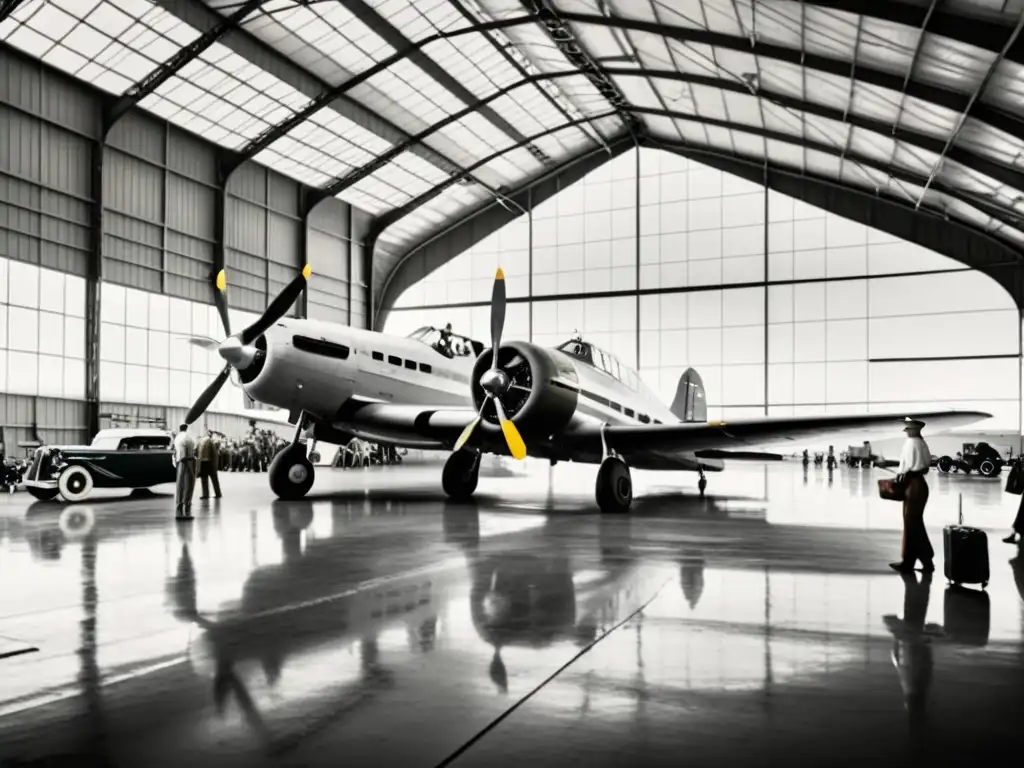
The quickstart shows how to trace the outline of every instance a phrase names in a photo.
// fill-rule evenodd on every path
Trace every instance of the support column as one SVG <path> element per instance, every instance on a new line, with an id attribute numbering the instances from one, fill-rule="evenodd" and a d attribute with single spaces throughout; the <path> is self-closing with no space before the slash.
<path id="1" fill-rule="evenodd" d="M 532 188 L 527 190 L 527 192 L 528 242 L 528 295 L 529 299 L 528 306 L 528 341 L 533 344 L 533 234 L 533 211 Z"/>
<path id="2" fill-rule="evenodd" d="M 634 204 L 635 214 L 635 283 L 634 290 L 635 312 L 635 347 L 636 351 L 635 368 L 639 377 L 641 354 L 641 309 L 640 305 L 641 299 L 640 291 L 641 287 L 641 198 L 641 178 L 640 147 L 636 145 L 634 149 L 635 157 L 635 200 Z"/>
<path id="3" fill-rule="evenodd" d="M 90 215 L 90 227 L 91 237 L 86 286 L 86 379 L 85 383 L 86 423 L 90 440 L 100 429 L 100 400 L 101 396 L 99 375 L 100 365 L 101 314 L 103 266 L 103 208 L 104 150 L 107 126 L 103 124 L 99 138 L 92 142 L 90 164 L 91 187 L 93 200 Z"/>
<path id="4" fill-rule="evenodd" d="M 302 270 L 310 261 L 310 256 L 308 252 L 308 236 L 309 220 L 311 211 L 307 204 L 306 187 L 300 187 L 298 193 L 298 209 L 301 217 L 298 235 L 298 260 L 297 269 Z M 308 285 L 306 290 L 302 292 L 298 301 L 298 316 L 302 318 L 308 318 L 308 296 L 309 290 Z M 351 306 L 351 287 L 349 301 Z M 351 308 L 348 315 L 351 319 Z"/>
<path id="5" fill-rule="evenodd" d="M 764 213 L 763 232 L 764 236 L 763 245 L 763 257 L 764 307 L 763 319 L 764 341 L 764 360 L 763 364 L 764 380 L 764 416 L 769 415 L 769 298 L 770 294 L 769 283 L 769 250 L 770 246 L 769 231 L 769 200 L 768 165 L 766 160 L 764 167 L 763 176 Z"/>

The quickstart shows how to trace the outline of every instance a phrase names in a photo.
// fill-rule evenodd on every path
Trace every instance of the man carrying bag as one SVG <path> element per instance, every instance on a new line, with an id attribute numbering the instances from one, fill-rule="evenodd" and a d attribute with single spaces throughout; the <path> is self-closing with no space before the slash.
<path id="1" fill-rule="evenodd" d="M 924 574 L 934 572 L 934 552 L 924 524 L 923 515 L 929 496 L 929 489 L 924 477 L 930 468 L 931 458 L 929 448 L 921 436 L 921 430 L 924 426 L 923 422 L 907 418 L 905 422 L 906 441 L 903 447 L 896 480 L 879 480 L 879 490 L 882 498 L 903 501 L 903 534 L 901 546 L 901 561 L 889 564 L 896 571 L 902 573 L 913 573 L 915 561 L 920 560 Z"/>

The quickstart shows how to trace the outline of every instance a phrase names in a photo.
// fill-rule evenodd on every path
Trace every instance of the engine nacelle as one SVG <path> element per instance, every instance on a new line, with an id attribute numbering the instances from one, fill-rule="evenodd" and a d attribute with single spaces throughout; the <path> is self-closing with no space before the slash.
<path id="1" fill-rule="evenodd" d="M 576 370 L 569 364 L 560 364 L 544 348 L 525 342 L 511 342 L 500 346 L 498 356 L 498 367 L 509 378 L 509 386 L 500 399 L 507 418 L 513 421 L 529 443 L 529 436 L 550 436 L 567 425 L 576 411 L 578 396 L 577 390 L 552 383 L 559 380 L 575 385 L 577 381 Z M 492 433 L 500 431 L 496 409 L 481 386 L 481 376 L 492 367 L 492 352 L 487 348 L 477 360 L 472 373 L 472 398 L 478 410 L 487 398 L 489 404 L 484 408 L 481 427 Z"/>

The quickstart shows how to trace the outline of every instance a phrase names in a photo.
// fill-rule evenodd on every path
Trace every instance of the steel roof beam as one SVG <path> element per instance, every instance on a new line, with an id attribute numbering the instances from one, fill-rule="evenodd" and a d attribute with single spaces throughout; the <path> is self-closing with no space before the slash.
<path id="1" fill-rule="evenodd" d="M 247 0 L 243 4 L 197 38 L 192 42 L 182 47 L 173 55 L 142 79 L 128 88 L 104 113 L 104 124 L 108 129 L 130 110 L 158 89 L 183 68 L 196 59 L 232 30 L 237 28 L 247 16 L 259 9 L 265 0 Z"/>
<path id="2" fill-rule="evenodd" d="M 2 22 L 14 13 L 26 0 L 0 0 L 0 22 Z"/>
<path id="3" fill-rule="evenodd" d="M 622 108 L 629 103 L 607 75 L 603 68 L 578 40 L 564 19 L 562 11 L 553 7 L 547 0 L 520 0 L 528 10 L 537 14 L 539 24 L 548 37 L 571 65 L 584 75 L 618 113 L 629 133 L 636 141 L 642 129 L 631 114 Z M 601 16 L 597 18 L 608 19 L 613 18 L 608 16 Z"/>
<path id="4" fill-rule="evenodd" d="M 397 28 L 371 8 L 362 0 L 338 0 L 351 14 L 397 51 L 409 50 L 408 59 L 454 96 L 467 105 L 475 104 L 479 99 L 473 92 L 423 51 L 421 45 L 413 47 L 412 42 Z M 524 134 L 493 109 L 480 109 L 480 115 L 499 131 L 519 142 L 525 138 Z M 540 148 L 525 142 L 524 146 L 541 162 L 547 164 L 551 162 L 551 158 Z M 471 32 L 483 27 L 482 23 L 474 21 L 466 30 Z"/>
<path id="5" fill-rule="evenodd" d="M 978 85 L 960 116 L 954 130 L 948 138 L 933 167 L 926 183 L 917 202 L 919 208 L 929 187 L 940 170 L 946 156 L 962 129 L 971 110 L 987 88 L 990 81 L 1006 53 L 1014 46 L 1024 26 L 1024 12 L 1022 12 L 1016 25 L 1007 39 L 1001 52 L 994 58 L 982 80 Z"/>
<path id="6" fill-rule="evenodd" d="M 506 61 L 523 77 L 528 77 L 529 73 L 515 57 L 509 51 L 506 46 L 500 45 L 491 32 L 481 30 L 481 34 L 495 50 L 499 52 Z M 540 92 L 549 103 L 567 120 L 573 119 L 563 106 L 556 98 L 545 89 L 541 88 Z M 447 0 L 469 23 L 479 23 L 478 21 L 460 0 Z M 586 132 L 585 128 L 581 126 L 580 131 L 588 141 L 601 143 L 605 143 L 605 139 L 594 126 L 590 126 L 596 136 L 592 136 Z"/>
<path id="7" fill-rule="evenodd" d="M 636 114 L 656 115 L 745 133 L 766 139 L 804 147 L 836 157 L 842 157 L 842 148 L 820 142 L 807 140 L 784 132 L 733 123 L 728 120 L 704 117 L 660 108 L 629 106 L 630 110 Z M 389 227 L 457 182 L 457 178 L 451 178 L 377 218 L 367 239 L 374 241 Z M 985 205 L 988 214 L 1005 225 L 1024 231 L 1024 215 L 1001 207 L 989 201 L 979 202 L 976 197 L 966 192 L 941 183 L 933 183 L 933 187 L 938 191 L 971 206 Z M 910 170 L 892 167 L 873 159 L 847 152 L 847 156 L 851 162 L 873 169 L 894 179 L 919 186 L 924 185 L 928 181 L 925 177 Z M 517 148 L 511 145 L 480 160 L 466 171 L 472 171 Z M 576 125 L 583 121 L 576 120 L 547 130 L 527 139 L 538 138 Z M 611 110 L 606 113 L 588 118 L 595 120 L 614 114 L 618 111 Z M 852 183 L 836 180 L 840 184 L 847 187 L 857 187 Z M 697 148 L 701 145 L 686 145 Z M 766 157 L 762 162 L 770 162 Z"/>
<path id="8" fill-rule="evenodd" d="M 639 114 L 651 114 L 678 120 L 707 125 L 756 136 L 765 139 L 794 145 L 842 159 L 844 154 L 844 148 L 827 143 L 806 139 L 785 132 L 734 123 L 728 120 L 705 117 L 650 107 L 632 107 Z M 931 185 L 935 190 L 972 206 L 985 206 L 989 215 L 1007 225 L 1024 232 L 1024 214 L 1005 208 L 991 201 L 980 200 L 975 195 L 940 182 L 936 182 Z M 851 163 L 878 171 L 893 179 L 917 186 L 924 186 L 928 180 L 925 176 L 904 168 L 894 167 L 872 158 L 847 151 L 845 156 Z M 837 183 L 853 187 L 857 185 L 837 179 Z M 700 148 L 695 143 L 686 145 L 695 148 Z"/>
<path id="9" fill-rule="evenodd" d="M 929 33 L 947 38 L 988 51 L 1001 51 L 1011 26 L 994 19 L 968 15 L 957 10 L 933 9 L 928 6 L 893 0 L 866 2 L 862 0 L 804 0 L 808 6 L 854 14 L 915 28 L 922 28 L 927 23 Z M 1024 64 L 1024 44 L 1015 41 L 1007 50 L 1005 59 Z"/>
<path id="10" fill-rule="evenodd" d="M 382 154 L 362 167 L 334 180 L 312 194 L 315 202 L 339 194 L 381 168 L 414 144 L 423 142 L 436 132 L 470 114 L 474 108 L 468 107 L 432 125 Z M 832 107 L 805 102 L 795 97 L 760 89 L 757 96 L 778 106 L 815 116 L 842 122 L 888 137 L 893 131 L 887 122 L 865 117 Z M 742 82 L 700 75 L 682 73 L 675 70 L 662 70 L 628 67 L 606 67 L 604 72 L 613 77 L 643 77 L 654 80 L 663 79 L 699 85 L 750 96 L 750 89 Z M 957 162 L 1002 183 L 1024 191 L 1024 172 L 1011 166 L 1001 164 L 963 147 L 951 147 L 947 155 Z M 942 152 L 944 140 L 907 129 L 898 129 L 893 137 L 905 144 L 935 153 Z M 576 69 L 528 76 L 484 98 L 482 103 L 499 98 L 517 88 L 544 80 L 579 76 Z"/>
<path id="11" fill-rule="evenodd" d="M 758 41 L 703 29 L 677 26 L 624 17 L 607 17 L 594 14 L 560 11 L 561 18 L 574 23 L 635 30 L 661 36 L 685 43 L 694 43 L 731 50 L 780 61 L 845 78 L 850 75 L 850 61 L 802 51 L 782 45 Z M 911 79 L 906 88 L 907 95 L 956 112 L 963 112 L 971 99 L 970 95 Z M 994 106 L 980 103 L 973 106 L 972 117 L 1013 136 L 1024 135 L 1024 118 L 1006 112 Z M 898 92 L 903 89 L 904 76 L 860 65 L 856 69 L 857 81 Z"/>

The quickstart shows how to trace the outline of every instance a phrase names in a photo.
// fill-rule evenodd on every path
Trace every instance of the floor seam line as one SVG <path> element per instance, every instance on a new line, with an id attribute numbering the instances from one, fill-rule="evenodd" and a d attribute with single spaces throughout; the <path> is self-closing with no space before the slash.
<path id="1" fill-rule="evenodd" d="M 639 614 L 658 597 L 665 586 L 671 579 L 667 578 L 658 587 L 650 598 L 604 633 L 593 640 L 517 701 L 479 731 L 446 758 L 435 766 L 435 768 L 444 768 L 466 753 L 469 749 L 481 740 L 524 704 L 542 691 L 545 687 L 587 654 L 606 638 L 628 623 Z"/>

